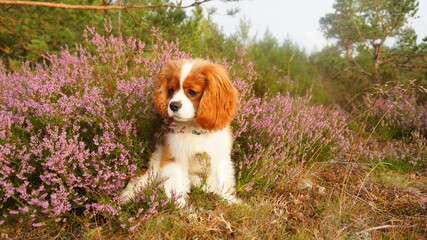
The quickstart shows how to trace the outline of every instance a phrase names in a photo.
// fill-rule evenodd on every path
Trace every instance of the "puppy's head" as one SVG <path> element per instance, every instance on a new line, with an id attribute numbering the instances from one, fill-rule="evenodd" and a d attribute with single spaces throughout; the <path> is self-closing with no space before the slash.
<path id="1" fill-rule="evenodd" d="M 203 60 L 183 60 L 172 60 L 167 63 L 158 79 L 157 86 L 154 96 L 154 102 L 157 109 L 162 116 L 166 118 L 171 118 L 176 121 L 183 122 L 188 122 L 192 121 L 198 124 L 204 129 L 213 131 L 222 129 L 231 122 L 234 116 L 238 99 L 237 95 L 237 91 L 231 83 L 224 68 L 220 65 Z"/>

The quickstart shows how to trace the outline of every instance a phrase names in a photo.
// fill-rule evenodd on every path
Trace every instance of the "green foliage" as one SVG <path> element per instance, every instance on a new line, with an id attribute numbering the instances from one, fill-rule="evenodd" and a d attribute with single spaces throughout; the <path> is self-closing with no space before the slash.
<path id="1" fill-rule="evenodd" d="M 0 58 L 7 63 L 11 63 L 15 60 L 25 60 L 36 61 L 41 59 L 41 55 L 47 52 L 58 52 L 65 44 L 73 48 L 74 43 L 81 40 L 81 35 L 86 26 L 90 25 L 93 26 L 103 22 L 104 17 L 102 12 L 98 11 L 76 10 L 70 10 L 28 6 L 0 6 L 0 11 L 2 14 L 0 17 Z M 63 3 L 74 4 L 86 4 L 86 0 L 71 1 L 73 0 L 64 0 Z M 101 4 L 101 0 L 97 0 L 94 4 Z"/>
<path id="2" fill-rule="evenodd" d="M 28 6 L 5 6 L 1 5 L 0 10 L 1 14 L 0 19 L 0 59 L 7 63 L 10 68 L 21 61 L 26 60 L 33 62 L 42 60 L 45 52 L 58 53 L 66 44 L 70 50 L 75 50 L 74 43 L 83 41 L 82 34 L 85 28 L 89 26 L 102 29 L 105 19 L 110 19 L 113 24 L 115 34 L 119 34 L 125 37 L 136 37 L 150 43 L 151 41 L 151 27 L 155 26 L 161 30 L 164 34 L 164 38 L 168 40 L 174 40 L 179 36 L 184 36 L 194 34 L 195 30 L 194 24 L 200 20 L 200 15 L 197 19 L 189 18 L 184 10 L 176 8 L 157 8 L 118 10 L 109 11 L 93 10 L 73 10 Z M 170 3 L 170 1 L 160 0 L 137 0 L 124 0 L 123 4 L 134 4 L 144 5 L 166 3 Z M 104 1 L 98 0 L 91 1 L 81 0 L 75 1 L 71 0 L 60 1 L 69 4 L 82 4 L 103 5 Z"/>
<path id="3" fill-rule="evenodd" d="M 321 28 L 327 38 L 333 38 L 338 40 L 338 45 L 343 49 L 347 60 L 356 71 L 368 78 L 375 83 L 383 83 L 388 81 L 392 78 L 397 79 L 407 78 L 409 73 L 403 70 L 426 68 L 427 64 L 419 59 L 426 55 L 425 46 L 425 42 L 418 46 L 415 35 L 413 30 L 407 25 L 410 19 L 414 18 L 418 10 L 418 0 L 377 0 L 373 1 L 361 0 L 336 0 L 334 6 L 334 13 L 329 13 L 320 19 Z M 386 41 L 392 38 L 398 39 L 398 46 L 392 47 L 386 45 Z M 409 77 L 422 77 L 418 71 Z M 404 71 L 395 71 L 399 69 Z"/>

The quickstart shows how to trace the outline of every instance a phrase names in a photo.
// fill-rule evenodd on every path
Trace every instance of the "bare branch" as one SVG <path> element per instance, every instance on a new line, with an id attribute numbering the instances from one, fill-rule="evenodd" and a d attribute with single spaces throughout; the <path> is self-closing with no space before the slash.
<path id="1" fill-rule="evenodd" d="M 345 49 L 345 56 L 349 63 L 356 69 L 361 73 L 369 77 L 373 77 L 374 75 L 367 71 L 361 66 L 358 64 L 356 60 L 352 57 L 353 43 L 354 43 L 353 40 L 349 39 L 343 39 L 342 37 L 341 42 Z M 338 25 L 338 30 L 340 35 L 342 36 L 344 35 L 344 31 L 340 25 Z M 359 30 L 353 20 L 352 19 L 352 23 L 355 25 L 361 39 L 363 39 L 361 32 Z"/>
<path id="2" fill-rule="evenodd" d="M 139 26 L 140 27 L 144 28 L 136 19 L 133 15 L 132 13 L 131 15 L 131 13 L 127 8 L 126 11 L 132 19 L 134 21 L 135 25 Z"/>
<path id="3" fill-rule="evenodd" d="M 427 69 L 427 65 L 423 65 L 409 64 L 396 64 L 396 67 L 401 68 L 399 69 L 413 70 L 414 68 Z"/>
<path id="4" fill-rule="evenodd" d="M 369 77 L 374 77 L 375 75 L 367 71 L 362 67 L 353 59 L 352 58 L 347 60 L 361 73 Z"/>
<path id="5" fill-rule="evenodd" d="M 365 75 L 369 77 L 373 77 L 374 75 L 367 71 L 361 66 L 357 63 L 357 62 L 352 56 L 352 49 L 353 45 L 352 41 L 343 42 L 342 40 L 342 42 L 345 48 L 346 52 L 345 56 L 350 64 L 351 64 L 360 72 Z"/>
<path id="6" fill-rule="evenodd" d="M 360 234 L 376 230 L 384 229 L 389 228 L 412 228 L 417 226 L 419 225 L 415 224 L 413 225 L 386 225 L 374 227 L 369 228 L 359 232 L 356 234 Z"/>
<path id="7" fill-rule="evenodd" d="M 394 61 L 395 60 L 394 57 L 390 57 L 392 58 L 386 59 L 388 60 L 378 61 L 378 65 L 382 65 L 390 63 Z"/>
<path id="8" fill-rule="evenodd" d="M 390 32 L 389 29 L 385 22 L 384 21 L 381 16 L 380 11 L 378 6 L 375 6 L 374 10 L 375 10 L 377 20 L 379 21 L 387 36 L 388 34 L 389 36 Z"/>
<path id="9" fill-rule="evenodd" d="M 193 3 L 189 5 L 184 6 L 169 4 L 144 5 L 134 5 L 130 4 L 124 5 L 111 5 L 105 6 L 83 5 L 77 5 L 58 3 L 45 2 L 31 1 L 9 0 L 0 0 L 0 5 L 15 5 L 36 6 L 52 8 L 72 9 L 95 10 L 123 10 L 133 8 L 139 8 L 137 9 L 146 8 L 156 8 L 160 7 L 181 8 L 188 8 L 198 6 L 204 3 L 208 2 L 213 0 L 205 0 L 197 1 L 197 0 Z"/>

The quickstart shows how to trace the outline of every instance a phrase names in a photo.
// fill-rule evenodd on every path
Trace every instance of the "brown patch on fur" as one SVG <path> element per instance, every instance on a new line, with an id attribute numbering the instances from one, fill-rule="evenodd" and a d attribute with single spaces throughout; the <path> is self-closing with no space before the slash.
<path id="1" fill-rule="evenodd" d="M 190 72 L 183 83 L 183 88 L 184 92 L 186 95 L 191 101 L 196 112 L 198 111 L 199 105 L 204 93 L 206 86 L 207 83 L 206 79 L 204 75 L 199 68 L 196 67 L 196 64 L 194 64 Z M 190 90 L 195 91 L 197 95 L 191 95 L 189 92 Z"/>
<path id="2" fill-rule="evenodd" d="M 238 94 L 228 77 L 227 72 L 221 65 L 205 61 L 195 62 L 202 70 L 202 72 L 206 79 L 206 87 L 203 93 L 203 95 L 198 108 L 196 121 L 202 128 L 213 131 L 222 129 L 228 125 L 234 117 L 236 108 L 238 101 Z"/>
<path id="3" fill-rule="evenodd" d="M 164 137 L 162 145 L 163 146 L 162 153 L 160 161 L 160 166 L 161 168 L 169 164 L 174 162 L 175 161 L 171 154 L 169 146 L 169 145 L 166 140 Z"/>

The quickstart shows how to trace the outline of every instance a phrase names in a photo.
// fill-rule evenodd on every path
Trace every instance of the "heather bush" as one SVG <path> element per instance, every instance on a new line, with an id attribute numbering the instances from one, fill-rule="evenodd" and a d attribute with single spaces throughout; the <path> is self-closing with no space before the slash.
<path id="1" fill-rule="evenodd" d="M 125 39 L 111 35 L 111 28 L 106 27 L 107 36 L 101 36 L 91 27 L 84 33 L 85 43 L 76 46 L 77 51 L 72 53 L 65 48 L 58 55 L 46 54 L 44 63 L 31 68 L 29 63 L 23 65 L 19 71 L 9 72 L 0 63 L 0 206 L 2 210 L 0 217 L 0 223 L 7 221 L 29 222 L 35 227 L 55 222 L 74 221 L 91 224 L 100 217 L 118 221 L 118 225 L 132 228 L 142 219 L 146 219 L 160 208 L 174 205 L 158 191 L 159 186 L 154 186 L 139 197 L 141 202 L 136 209 L 129 207 L 124 210 L 117 202 L 117 195 L 137 169 L 142 170 L 148 154 L 146 150 L 160 123 L 153 110 L 152 97 L 154 79 L 161 69 L 166 59 L 189 57 L 184 53 L 179 51 L 175 44 L 164 42 L 156 31 L 152 33 L 157 42 L 152 46 L 150 58 L 144 50 L 144 43 L 132 38 Z"/>
<path id="2" fill-rule="evenodd" d="M 419 132 L 422 136 L 427 136 L 427 102 L 418 102 L 417 90 L 424 90 L 421 88 L 412 87 L 406 88 L 401 85 L 397 85 L 395 86 L 384 86 L 377 88 L 375 92 L 365 94 L 363 97 L 361 106 L 355 111 L 361 119 L 366 119 L 365 123 L 368 131 L 374 131 L 387 138 L 403 138 L 410 139 L 413 132 Z"/>
<path id="3" fill-rule="evenodd" d="M 281 181 L 290 180 L 297 176 L 304 166 L 314 161 L 322 161 L 341 158 L 349 148 L 348 132 L 346 124 L 346 117 L 341 111 L 320 106 L 314 106 L 310 104 L 310 96 L 293 98 L 288 95 L 277 95 L 275 96 L 265 96 L 261 98 L 253 98 L 243 101 L 244 108 L 238 116 L 237 123 L 239 127 L 236 131 L 236 158 L 239 159 L 237 165 L 238 178 L 242 186 L 246 185 L 250 187 L 254 186 L 268 188 Z"/>
<path id="4" fill-rule="evenodd" d="M 419 169 L 424 169 L 427 165 L 426 159 L 427 113 L 427 107 L 426 102 L 421 101 L 422 97 L 418 94 L 425 94 L 425 89 L 410 82 L 409 86 L 399 85 L 386 85 L 373 88 L 373 91 L 364 95 L 360 105 L 354 107 L 353 111 L 354 119 L 351 121 L 353 126 L 357 126 L 363 132 L 368 133 L 368 138 L 362 140 L 358 139 L 353 144 L 354 151 L 358 153 L 357 159 L 361 158 L 369 161 L 380 162 L 385 162 L 398 169 L 400 168 L 408 170 Z"/>
<path id="5" fill-rule="evenodd" d="M 352 144 L 354 148 L 353 157 L 358 160 L 360 159 L 371 162 L 374 164 L 384 163 L 389 168 L 402 171 L 418 171 L 416 170 L 425 171 L 427 168 L 427 139 L 423 135 L 416 131 L 414 131 L 409 138 L 404 140 L 400 139 L 390 139 L 386 141 L 381 141 L 383 140 L 375 138 L 369 139 L 360 139 Z"/>
<path id="6" fill-rule="evenodd" d="M 262 97 L 256 97 L 252 89 L 253 84 L 257 77 L 251 62 L 245 63 L 242 59 L 245 53 L 245 49 L 237 51 L 239 59 L 229 62 L 222 63 L 230 69 L 231 76 L 240 94 L 240 108 L 234 123 L 235 135 L 234 158 L 237 172 L 238 188 L 244 192 L 254 189 L 268 189 L 279 182 L 286 182 L 295 178 L 299 173 L 304 165 L 314 161 L 319 161 L 343 158 L 346 152 L 350 150 L 349 133 L 347 127 L 347 118 L 345 113 L 337 107 L 314 106 L 311 102 L 311 97 L 310 93 L 303 97 L 294 97 L 279 94 L 275 95 L 267 94 Z"/>
<path id="7" fill-rule="evenodd" d="M 152 98 L 155 79 L 167 59 L 188 58 L 189 54 L 179 51 L 178 44 L 166 42 L 153 28 L 154 43 L 147 52 L 142 42 L 132 38 L 125 39 L 111 35 L 111 28 L 106 24 L 106 36 L 101 36 L 91 27 L 84 33 L 85 43 L 76 45 L 76 52 L 70 52 L 66 47 L 58 54 L 46 54 L 44 63 L 33 66 L 29 63 L 23 65 L 20 70 L 9 72 L 0 63 L 0 203 L 1 209 L 0 224 L 15 222 L 30 223 L 33 227 L 50 226 L 62 222 L 68 222 L 89 225 L 105 222 L 112 228 L 118 227 L 132 230 L 159 211 L 174 207 L 174 201 L 166 198 L 161 189 L 161 184 L 150 184 L 133 203 L 123 206 L 119 204 L 118 194 L 132 176 L 145 169 L 157 132 L 165 124 L 153 108 Z M 349 145 L 345 114 L 340 109 L 311 105 L 311 96 L 293 98 L 288 95 L 272 95 L 267 93 L 263 98 L 254 96 L 252 88 L 256 79 L 253 63 L 242 61 L 245 49 L 237 51 L 238 59 L 217 61 L 226 67 L 234 84 L 240 93 L 240 109 L 233 124 L 235 141 L 233 156 L 235 162 L 239 195 L 254 189 L 268 189 L 278 182 L 293 179 L 301 170 L 301 166 L 310 162 L 341 158 Z"/>

